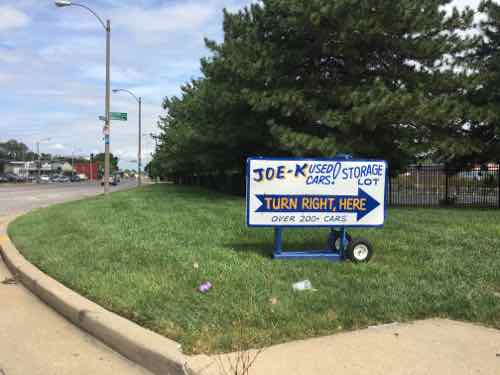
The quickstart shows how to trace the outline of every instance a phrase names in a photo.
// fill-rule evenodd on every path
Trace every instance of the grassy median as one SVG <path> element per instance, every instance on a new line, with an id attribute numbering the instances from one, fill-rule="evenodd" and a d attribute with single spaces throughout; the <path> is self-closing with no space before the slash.
<path id="1" fill-rule="evenodd" d="M 325 261 L 281 261 L 271 259 L 272 229 L 247 229 L 244 220 L 244 203 L 242 199 L 195 188 L 156 185 L 42 209 L 19 218 L 9 226 L 9 232 L 18 248 L 31 262 L 64 284 L 103 306 L 181 343 L 185 353 L 229 351 L 243 345 L 260 346 L 367 326 L 372 324 L 435 317 L 446 317 L 477 322 L 500 328 L 500 210 L 406 209 L 390 209 L 386 228 L 352 231 L 353 235 L 369 238 L 375 247 L 375 256 L 368 264 L 332 263 Z M 295 229 L 285 231 L 285 248 L 303 249 L 325 247 L 327 231 L 318 229 Z M 309 278 L 315 291 L 292 292 L 292 283 Z M 207 294 L 198 293 L 196 287 L 208 279 L 214 286 Z"/>

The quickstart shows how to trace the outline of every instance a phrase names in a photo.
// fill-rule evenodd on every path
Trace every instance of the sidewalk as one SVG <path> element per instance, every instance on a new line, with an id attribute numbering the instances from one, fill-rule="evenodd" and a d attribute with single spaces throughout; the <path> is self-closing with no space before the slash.
<path id="1" fill-rule="evenodd" d="M 11 280 L 12 276 L 0 257 L 0 375 L 78 375 L 101 374 L 146 375 L 150 373 L 126 359 L 102 344 L 97 340 L 79 329 L 43 303 L 21 285 Z M 6 221 L 6 217 L 0 217 L 0 245 L 5 239 L 5 229 L 2 223 Z"/>
<path id="2" fill-rule="evenodd" d="M 282 344 L 265 349 L 258 357 L 249 375 L 273 375 L 470 375 L 474 374 L 493 375 L 500 375 L 500 331 L 471 324 L 447 320 L 433 319 L 407 324 L 394 324 L 374 327 L 362 330 Z M 202 356 L 192 358 L 190 365 L 202 375 L 233 374 L 229 371 L 220 372 L 220 360 L 228 370 L 228 355 L 223 355 L 219 358 Z"/>

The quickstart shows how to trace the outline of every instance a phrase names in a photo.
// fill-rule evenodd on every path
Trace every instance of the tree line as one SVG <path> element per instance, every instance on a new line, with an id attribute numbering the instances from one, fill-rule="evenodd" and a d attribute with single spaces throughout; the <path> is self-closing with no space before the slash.
<path id="1" fill-rule="evenodd" d="M 389 161 L 393 172 L 421 159 L 431 160 L 449 165 L 460 165 L 500 160 L 500 6 L 490 1 L 483 1 L 478 9 L 450 10 L 450 0 L 263 0 L 234 13 L 224 11 L 223 42 L 204 40 L 211 54 L 201 60 L 202 77 L 182 85 L 180 96 L 164 98 L 163 106 L 167 114 L 158 121 L 161 132 L 152 164 L 155 171 L 163 175 L 193 172 L 243 170 L 246 156 L 284 156 L 327 157 L 346 152 L 357 157 L 383 158 Z"/>

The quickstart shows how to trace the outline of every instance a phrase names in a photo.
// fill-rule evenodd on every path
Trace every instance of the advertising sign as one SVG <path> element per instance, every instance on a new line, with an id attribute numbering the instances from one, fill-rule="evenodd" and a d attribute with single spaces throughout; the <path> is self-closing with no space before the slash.
<path id="1" fill-rule="evenodd" d="M 246 205 L 248 226 L 350 226 L 382 226 L 385 220 L 387 164 L 384 160 L 332 159 L 296 159 L 248 158 L 247 163 L 247 174 Z"/>

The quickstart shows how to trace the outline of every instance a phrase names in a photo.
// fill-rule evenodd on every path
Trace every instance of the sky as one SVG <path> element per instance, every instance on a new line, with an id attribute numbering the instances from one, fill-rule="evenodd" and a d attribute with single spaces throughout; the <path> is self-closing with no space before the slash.
<path id="1" fill-rule="evenodd" d="M 105 71 L 105 33 L 96 18 L 82 8 L 74 7 L 57 8 L 50 0 L 0 0 L 0 141 L 17 138 L 34 150 L 36 141 L 44 140 L 40 145 L 41 151 L 61 155 L 86 155 L 104 152 L 102 129 L 103 124 L 97 117 L 104 115 Z M 191 79 L 201 76 L 199 59 L 210 54 L 204 44 L 204 37 L 218 41 L 222 40 L 222 10 L 236 11 L 257 0 L 78 0 L 91 8 L 102 18 L 111 20 L 111 87 L 131 90 L 143 100 L 142 134 L 144 166 L 150 159 L 155 145 L 149 134 L 158 133 L 157 120 L 163 113 L 161 106 L 164 97 L 180 94 L 180 86 Z M 138 127 L 137 122 L 138 112 L 137 103 L 131 96 L 122 92 L 111 96 L 111 111 L 128 113 L 128 122 L 113 121 L 111 127 L 111 151 L 120 158 L 120 168 L 134 168 L 137 158 Z M 475 9 L 480 0 L 456 0 L 452 3 L 460 8 L 467 5 Z"/>

